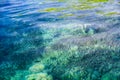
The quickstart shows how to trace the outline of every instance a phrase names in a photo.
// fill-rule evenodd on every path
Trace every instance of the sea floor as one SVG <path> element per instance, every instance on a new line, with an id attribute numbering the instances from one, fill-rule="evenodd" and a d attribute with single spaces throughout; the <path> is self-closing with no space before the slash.
<path id="1" fill-rule="evenodd" d="M 0 80 L 120 80 L 120 9 L 120 0 L 1 0 L 0 3 Z"/>

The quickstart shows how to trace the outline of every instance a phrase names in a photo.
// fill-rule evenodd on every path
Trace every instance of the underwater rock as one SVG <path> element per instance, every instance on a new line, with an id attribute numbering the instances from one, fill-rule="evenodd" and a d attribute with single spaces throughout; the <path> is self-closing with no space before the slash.
<path id="1" fill-rule="evenodd" d="M 36 64 L 35 64 L 29 68 L 29 71 L 34 72 L 42 72 L 40 71 L 44 70 L 44 68 L 45 68 L 43 64 L 38 63 Z"/>
<path id="2" fill-rule="evenodd" d="M 31 74 L 26 76 L 26 80 L 53 80 L 52 77 L 53 76 L 51 76 L 46 73 L 38 73 L 36 74 Z"/>

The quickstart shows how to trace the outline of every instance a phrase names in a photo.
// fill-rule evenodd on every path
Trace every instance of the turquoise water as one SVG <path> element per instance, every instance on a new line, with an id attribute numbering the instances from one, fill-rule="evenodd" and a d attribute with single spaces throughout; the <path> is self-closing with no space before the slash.
<path id="1" fill-rule="evenodd" d="M 120 1 L 118 0 L 1 0 L 0 3 L 0 80 L 120 80 L 120 40 Z"/>

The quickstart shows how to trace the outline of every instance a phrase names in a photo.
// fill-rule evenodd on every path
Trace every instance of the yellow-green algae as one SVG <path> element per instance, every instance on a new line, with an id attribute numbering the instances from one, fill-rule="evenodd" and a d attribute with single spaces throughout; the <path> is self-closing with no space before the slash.
<path id="1" fill-rule="evenodd" d="M 89 2 L 108 2 L 110 0 L 86 0 Z"/>
<path id="2" fill-rule="evenodd" d="M 109 12 L 99 11 L 95 13 L 98 14 L 105 16 L 111 16 L 116 15 L 120 15 L 120 13 L 118 12 Z"/>
<path id="3" fill-rule="evenodd" d="M 108 2 L 110 0 L 54 0 L 52 1 L 64 2 L 72 1 L 73 2 Z"/>
<path id="4" fill-rule="evenodd" d="M 50 7 L 52 8 L 47 8 L 43 10 L 39 10 L 39 12 L 57 12 L 65 10 L 65 8 L 60 7 L 62 8 L 54 7 Z"/>
<path id="5" fill-rule="evenodd" d="M 82 4 L 73 5 L 69 5 L 65 7 L 57 8 L 58 7 L 54 8 L 54 7 L 43 9 L 45 10 L 39 10 L 39 12 L 58 12 L 66 10 L 85 10 L 94 8 L 97 7 L 86 3 L 82 3 Z"/>
<path id="6" fill-rule="evenodd" d="M 59 18 L 63 18 L 70 17 L 74 16 L 75 14 L 70 13 L 67 13 L 60 15 Z"/>
<path id="7" fill-rule="evenodd" d="M 66 0 L 56 0 L 59 2 L 66 2 L 67 6 L 66 4 L 66 7 L 55 7 L 47 8 L 43 10 L 39 10 L 39 12 L 59 12 L 65 10 L 83 10 L 92 9 L 100 6 L 95 6 L 92 4 L 102 2 L 107 2 L 110 0 L 87 0 L 83 1 L 83 0 L 72 1 L 72 3 L 71 3 Z M 53 1 L 54 1 L 55 0 L 53 0 Z"/>
<path id="8" fill-rule="evenodd" d="M 85 3 L 77 5 L 72 5 L 70 8 L 77 10 L 83 10 L 92 9 L 96 7 L 97 6 L 95 6 Z"/>
<path id="9" fill-rule="evenodd" d="M 104 15 L 108 16 L 117 15 L 120 15 L 120 13 L 116 12 L 109 12 Z"/>

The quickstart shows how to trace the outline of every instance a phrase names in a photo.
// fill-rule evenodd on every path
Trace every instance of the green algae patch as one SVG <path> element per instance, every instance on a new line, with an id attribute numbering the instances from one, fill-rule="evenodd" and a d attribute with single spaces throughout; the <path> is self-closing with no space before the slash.
<path id="1" fill-rule="evenodd" d="M 103 15 L 107 16 L 118 15 L 120 15 L 120 13 L 116 12 L 110 12 Z"/>
<path id="2" fill-rule="evenodd" d="M 65 10 L 65 8 L 60 8 L 50 7 L 52 8 L 47 8 L 43 10 L 39 10 L 39 12 L 59 12 Z"/>
<path id="3" fill-rule="evenodd" d="M 94 9 L 95 8 L 100 7 L 102 6 L 98 3 L 103 2 L 108 2 L 110 0 L 83 0 L 85 1 L 81 0 L 77 0 L 79 1 L 74 1 L 71 3 L 66 3 L 69 5 L 65 8 L 69 9 L 78 10 L 87 10 Z"/>
<path id="4" fill-rule="evenodd" d="M 76 1 L 72 1 L 72 3 L 67 2 L 69 1 L 64 0 L 60 0 L 60 2 L 65 2 L 67 4 L 66 7 L 56 7 L 46 8 L 42 10 L 39 10 L 39 12 L 58 12 L 66 10 L 86 10 L 93 9 L 97 7 L 99 7 L 99 5 L 95 6 L 97 5 L 93 5 L 96 4 L 93 2 L 106 2 L 109 0 L 97 0 L 89 1 L 91 0 L 85 1 L 80 1 L 82 0 L 75 2 Z M 59 3 L 59 0 L 58 1 Z"/>
<path id="5" fill-rule="evenodd" d="M 72 2 L 96 2 L 94 3 L 99 2 L 108 2 L 110 0 L 77 0 Z M 56 0 L 59 2 L 66 2 L 71 0 Z"/>
<path id="6" fill-rule="evenodd" d="M 95 5 L 95 6 L 93 2 L 98 2 L 98 1 L 94 0 L 93 1 L 89 1 L 89 0 L 88 1 L 82 1 L 82 0 L 79 0 L 79 1 L 72 1 L 72 3 L 70 3 L 69 1 L 66 1 L 66 0 L 58 0 L 58 2 L 65 2 L 67 4 L 66 7 L 61 7 L 59 8 L 58 6 L 56 9 L 55 7 L 47 8 L 43 10 L 40 10 L 40 12 L 59 12 L 64 10 L 89 10 L 89 9 L 93 9 L 97 7 L 100 7 Z M 102 0 L 101 2 L 106 2 Z M 108 1 L 106 0 L 106 1 Z M 99 2 L 100 2 L 100 1 Z"/>
<path id="7" fill-rule="evenodd" d="M 89 2 L 93 2 L 95 3 L 98 2 L 96 3 L 101 2 L 108 2 L 110 0 L 86 0 Z"/>
<path id="8" fill-rule="evenodd" d="M 51 0 L 53 1 L 62 2 L 66 2 L 68 0 Z"/>
<path id="9" fill-rule="evenodd" d="M 73 9 L 78 10 L 83 10 L 92 9 L 96 7 L 96 6 L 91 5 L 86 3 L 82 3 L 82 4 L 77 5 L 73 5 L 69 8 Z"/>
<path id="10" fill-rule="evenodd" d="M 68 13 L 64 14 L 63 14 L 58 17 L 61 18 L 65 18 L 74 16 L 74 14 L 70 13 L 66 14 Z"/>
<path id="11" fill-rule="evenodd" d="M 95 13 L 101 15 L 105 16 L 109 16 L 120 15 L 120 13 L 116 12 L 107 12 L 107 13 L 102 11 L 99 11 Z"/>
<path id="12" fill-rule="evenodd" d="M 94 4 L 85 3 L 87 2 L 82 2 L 80 3 L 75 4 L 77 5 L 73 4 L 72 4 L 66 7 L 67 9 L 72 10 L 88 10 L 96 8 L 97 6 L 92 5 Z"/>
<path id="13" fill-rule="evenodd" d="M 56 8 L 48 8 L 43 11 L 48 12 L 54 12 L 59 10 Z"/>
<path id="14" fill-rule="evenodd" d="M 67 0 L 58 0 L 58 2 L 65 2 Z"/>

